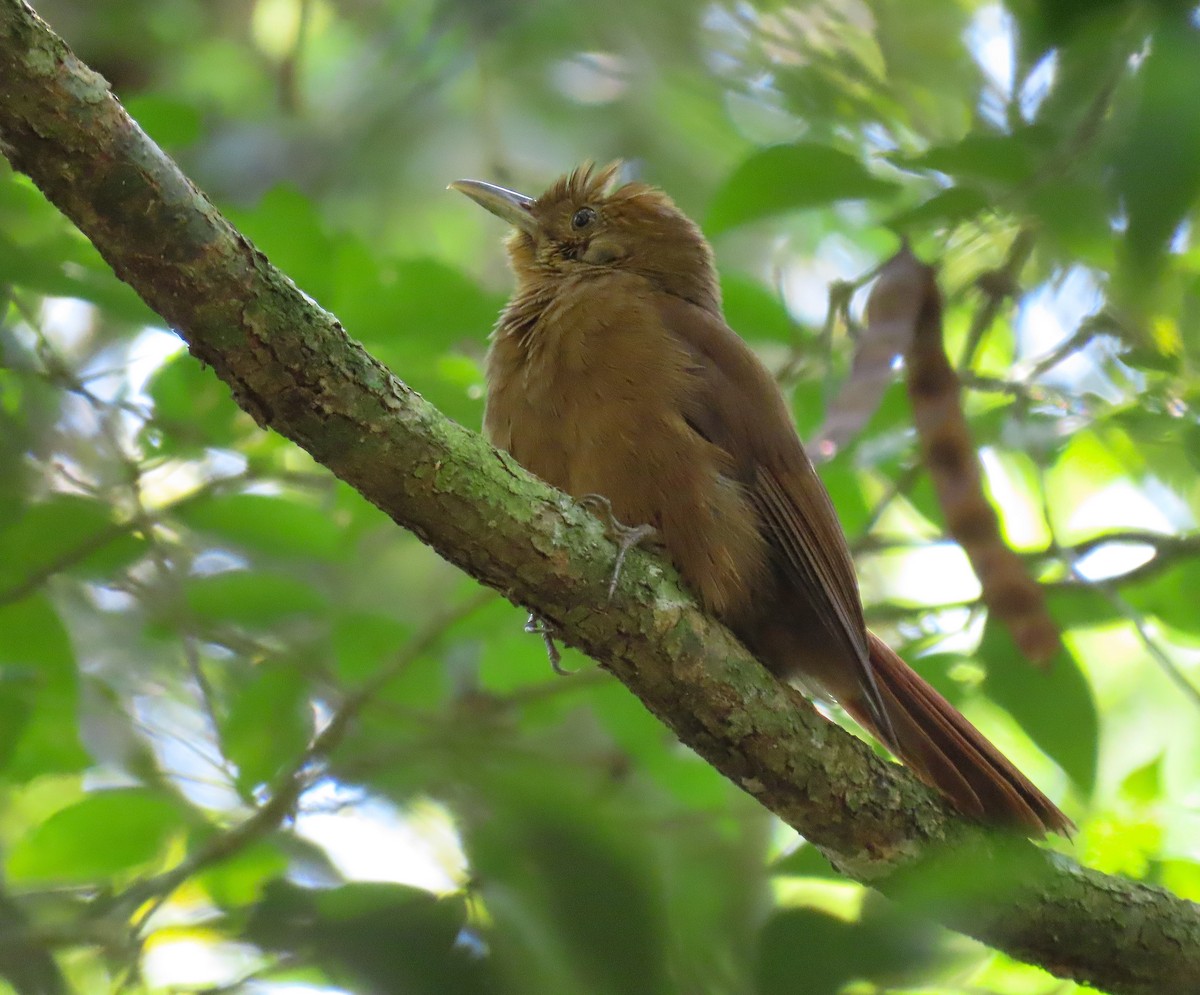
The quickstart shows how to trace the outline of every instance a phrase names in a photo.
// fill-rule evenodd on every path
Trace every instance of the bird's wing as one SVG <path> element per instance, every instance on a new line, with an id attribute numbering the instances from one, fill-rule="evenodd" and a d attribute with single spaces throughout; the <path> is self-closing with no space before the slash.
<path id="1" fill-rule="evenodd" d="M 860 687 L 883 735 L 891 731 L 871 666 L 866 630 L 854 568 L 836 512 L 800 441 L 774 378 L 744 341 L 718 316 L 681 299 L 664 295 L 660 308 L 664 325 L 693 358 L 694 390 L 690 392 L 684 417 L 696 432 L 728 453 L 737 478 L 746 487 L 771 539 L 785 573 L 803 594 L 857 667 Z"/>

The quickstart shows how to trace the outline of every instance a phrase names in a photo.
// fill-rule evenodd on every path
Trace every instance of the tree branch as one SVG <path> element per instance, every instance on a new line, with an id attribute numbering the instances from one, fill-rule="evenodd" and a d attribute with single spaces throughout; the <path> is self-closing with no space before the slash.
<path id="1" fill-rule="evenodd" d="M 88 236 L 112 266 L 230 386 L 237 401 L 262 424 L 289 438 L 455 564 L 538 614 L 623 681 L 681 740 L 819 847 L 846 874 L 920 907 L 957 929 L 1057 973 L 1131 995 L 1200 991 L 1200 908 L 1160 889 L 1100 874 L 1024 842 L 1005 842 L 960 820 L 903 769 L 878 759 L 867 746 L 819 717 L 798 693 L 777 683 L 721 626 L 701 613 L 662 562 L 635 550 L 610 605 L 604 595 L 615 549 L 597 520 L 437 411 L 369 356 L 233 228 L 124 112 L 102 79 L 80 62 L 22 0 L 0 0 L 0 148 Z M 930 861 L 945 853 L 969 855 L 969 864 L 929 905 Z M 1022 860 L 1017 890 L 990 887 L 959 900 L 963 879 L 979 881 L 991 867 L 1013 881 L 1009 850 Z"/>

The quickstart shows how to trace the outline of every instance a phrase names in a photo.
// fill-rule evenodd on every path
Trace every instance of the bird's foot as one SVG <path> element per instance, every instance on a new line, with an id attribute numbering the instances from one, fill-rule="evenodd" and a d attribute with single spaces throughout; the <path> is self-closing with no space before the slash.
<path id="1" fill-rule="evenodd" d="M 554 640 L 557 635 L 557 631 L 553 624 L 534 613 L 530 613 L 524 628 L 525 632 L 542 636 L 552 670 L 560 676 L 572 676 L 575 671 L 565 669 L 561 663 L 561 655 Z"/>
<path id="2" fill-rule="evenodd" d="M 590 492 L 578 498 L 578 503 L 586 507 L 599 517 L 601 511 L 606 521 L 606 530 L 613 541 L 617 543 L 618 549 L 607 593 L 608 601 L 612 599 L 628 552 L 655 534 L 657 529 L 647 524 L 632 527 L 624 524 L 615 517 L 610 500 L 605 496 Z"/>

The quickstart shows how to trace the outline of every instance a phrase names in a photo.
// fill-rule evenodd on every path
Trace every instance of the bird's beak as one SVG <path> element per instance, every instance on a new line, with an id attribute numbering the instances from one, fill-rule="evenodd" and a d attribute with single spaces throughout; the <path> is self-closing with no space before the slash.
<path id="1" fill-rule="evenodd" d="M 531 235 L 536 236 L 538 231 L 538 223 L 531 210 L 534 203 L 532 198 L 500 186 L 477 180 L 465 179 L 452 182 L 447 187 L 466 195 L 488 211 Z"/>

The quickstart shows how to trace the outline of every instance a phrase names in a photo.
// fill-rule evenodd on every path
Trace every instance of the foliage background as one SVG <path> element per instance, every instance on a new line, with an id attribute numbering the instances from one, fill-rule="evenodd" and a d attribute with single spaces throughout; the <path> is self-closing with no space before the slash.
<path id="1" fill-rule="evenodd" d="M 830 283 L 857 283 L 906 236 L 942 270 L 951 356 L 963 358 L 968 410 L 1006 533 L 1046 584 L 1069 649 L 1046 675 L 1031 668 L 977 606 L 978 590 L 919 470 L 903 387 L 892 389 L 857 441 L 821 468 L 857 553 L 870 620 L 1077 818 L 1082 860 L 1200 898 L 1200 635 L 1194 603 L 1200 431 L 1195 414 L 1200 258 L 1193 231 L 1200 185 L 1199 31 L 1187 5 L 852 0 L 797 4 L 387 2 L 383 0 L 44 0 L 37 9 L 113 86 L 135 116 L 271 259 L 409 383 L 467 426 L 480 423 L 484 338 L 508 290 L 497 221 L 442 188 L 467 175 L 535 191 L 584 158 L 625 157 L 633 172 L 668 189 L 714 238 L 730 320 L 782 374 L 803 436 L 811 438 L 848 366 L 862 293 L 843 312 Z M 71 990 L 612 993 L 1067 992 L 1073 987 L 932 927 L 898 919 L 880 899 L 838 879 L 822 860 L 669 737 L 621 687 L 572 654 L 573 678 L 556 678 L 514 607 L 475 587 L 289 444 L 260 431 L 23 177 L 0 172 L 0 838 L 3 855 L 1 981 L 20 993 L 62 991 L 63 979 L 36 951 L 50 946 Z"/>

